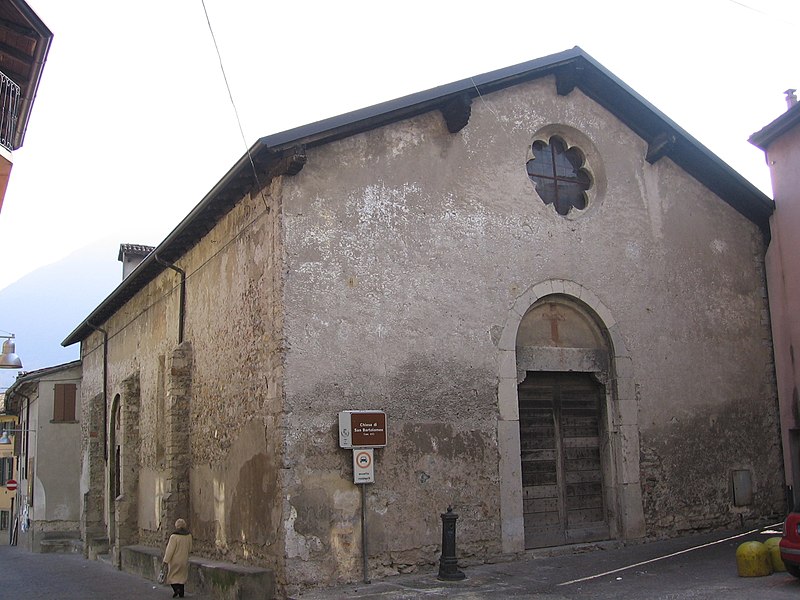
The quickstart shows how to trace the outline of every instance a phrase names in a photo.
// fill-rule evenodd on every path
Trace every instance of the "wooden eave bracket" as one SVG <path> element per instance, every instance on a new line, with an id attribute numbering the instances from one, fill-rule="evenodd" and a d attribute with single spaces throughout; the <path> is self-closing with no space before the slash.
<path id="1" fill-rule="evenodd" d="M 303 168 L 307 161 L 305 146 L 299 145 L 285 151 L 280 157 L 276 157 L 274 161 L 267 171 L 270 178 L 285 175 L 293 176 L 299 173 Z"/>
<path id="2" fill-rule="evenodd" d="M 572 62 L 555 70 L 557 94 L 561 96 L 566 96 L 578 85 L 584 74 L 584 67 Z"/>
<path id="3" fill-rule="evenodd" d="M 471 114 L 471 97 L 465 93 L 457 96 L 448 101 L 440 110 L 445 120 L 449 133 L 457 133 L 468 124 Z"/>
<path id="4" fill-rule="evenodd" d="M 670 152 L 675 145 L 677 137 L 674 133 L 668 132 L 661 132 L 654 137 L 649 143 L 646 155 L 646 161 L 651 164 L 655 163 Z"/>

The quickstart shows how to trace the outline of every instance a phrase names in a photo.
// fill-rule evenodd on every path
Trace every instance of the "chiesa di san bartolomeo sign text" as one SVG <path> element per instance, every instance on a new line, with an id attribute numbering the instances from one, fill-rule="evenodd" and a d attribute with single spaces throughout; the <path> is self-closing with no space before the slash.
<path id="1" fill-rule="evenodd" d="M 370 411 L 344 411 L 339 413 L 339 444 L 341 448 L 353 450 L 354 484 L 374 483 L 374 457 L 373 448 L 386 447 L 387 439 L 386 414 L 382 411 L 368 410 Z"/>

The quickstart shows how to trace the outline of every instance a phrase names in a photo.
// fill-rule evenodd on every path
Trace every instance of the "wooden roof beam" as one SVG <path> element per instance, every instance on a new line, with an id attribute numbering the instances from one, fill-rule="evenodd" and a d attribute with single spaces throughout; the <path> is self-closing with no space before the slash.
<path id="1" fill-rule="evenodd" d="M 584 66 L 573 61 L 556 69 L 555 72 L 557 93 L 561 96 L 567 96 L 574 88 L 578 86 L 584 75 Z"/>
<path id="2" fill-rule="evenodd" d="M 299 145 L 285 151 L 279 158 L 277 158 L 267 170 L 267 175 L 270 179 L 279 176 L 287 175 L 293 176 L 299 173 L 303 168 L 307 161 L 307 156 L 305 146 Z"/>
<path id="3" fill-rule="evenodd" d="M 457 96 L 449 100 L 440 110 L 445 120 L 449 132 L 454 134 L 461 130 L 468 124 L 471 114 L 471 97 L 466 93 Z"/>
<path id="4" fill-rule="evenodd" d="M 0 18 L 0 28 L 5 29 L 19 35 L 29 38 L 33 41 L 38 41 L 39 36 L 35 30 L 15 22 L 6 19 Z"/>
<path id="5" fill-rule="evenodd" d="M 676 133 L 668 132 L 661 132 L 649 141 L 646 156 L 646 161 L 651 164 L 655 163 L 670 152 L 675 146 L 677 139 Z"/>
<path id="6" fill-rule="evenodd" d="M 0 41 L 0 53 L 5 54 L 19 61 L 24 63 L 30 67 L 33 63 L 33 57 L 30 55 L 14 47 L 4 43 Z"/>

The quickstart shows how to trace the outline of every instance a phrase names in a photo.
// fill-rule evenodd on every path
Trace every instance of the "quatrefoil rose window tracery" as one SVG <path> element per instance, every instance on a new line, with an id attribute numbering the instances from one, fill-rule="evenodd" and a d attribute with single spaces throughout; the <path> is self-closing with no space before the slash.
<path id="1" fill-rule="evenodd" d="M 586 208 L 588 203 L 587 192 L 592 186 L 592 179 L 588 170 L 584 168 L 585 157 L 582 151 L 575 146 L 571 147 L 560 137 L 552 136 L 548 142 L 538 140 L 532 143 L 532 157 L 526 163 L 528 176 L 534 184 L 538 194 L 545 204 L 552 204 L 559 215 L 565 216 L 573 209 L 582 210 Z"/>

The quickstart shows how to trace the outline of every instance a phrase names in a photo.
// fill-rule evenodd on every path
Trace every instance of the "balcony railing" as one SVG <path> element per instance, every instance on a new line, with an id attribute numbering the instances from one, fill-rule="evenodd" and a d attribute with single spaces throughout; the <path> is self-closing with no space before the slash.
<path id="1" fill-rule="evenodd" d="M 10 151 L 13 150 L 14 139 L 16 131 L 18 115 L 18 111 L 20 103 L 20 86 L 0 71 L 0 145 Z"/>

